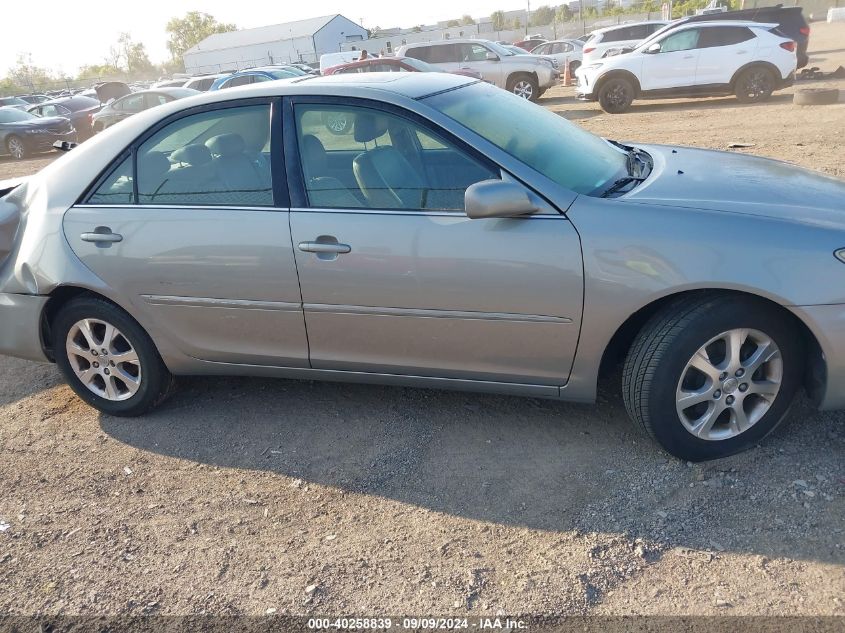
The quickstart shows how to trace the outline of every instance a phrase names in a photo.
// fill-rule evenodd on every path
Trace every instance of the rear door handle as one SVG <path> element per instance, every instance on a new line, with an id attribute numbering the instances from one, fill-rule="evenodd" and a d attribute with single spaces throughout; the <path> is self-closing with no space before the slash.
<path id="1" fill-rule="evenodd" d="M 345 254 L 351 252 L 351 246 L 347 244 L 337 243 L 309 242 L 300 242 L 297 247 L 304 252 L 334 254 Z"/>
<path id="2" fill-rule="evenodd" d="M 123 236 L 119 234 L 113 233 L 109 227 L 99 226 L 92 232 L 80 234 L 80 239 L 85 242 L 102 243 L 115 243 L 123 241 Z"/>

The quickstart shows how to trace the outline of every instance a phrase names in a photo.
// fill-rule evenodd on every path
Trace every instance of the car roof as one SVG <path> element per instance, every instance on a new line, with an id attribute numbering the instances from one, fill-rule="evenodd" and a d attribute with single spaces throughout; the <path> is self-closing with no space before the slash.
<path id="1" fill-rule="evenodd" d="M 195 94 L 200 94 L 200 92 L 193 89 L 181 87 L 160 87 L 158 88 L 151 88 L 133 92 L 120 98 L 121 100 L 129 98 L 134 96 L 148 94 L 162 94 L 177 97 L 182 97 L 191 96 Z"/>
<path id="2" fill-rule="evenodd" d="M 451 39 L 445 40 L 426 42 L 409 43 L 399 48 L 408 49 L 426 46 L 436 46 L 460 43 L 489 43 L 492 41 L 487 39 L 452 38 Z"/>
<path id="3" fill-rule="evenodd" d="M 48 105 L 82 105 L 83 109 L 87 107 L 92 107 L 99 103 L 95 98 L 89 97 L 80 94 L 80 95 L 67 96 L 50 99 L 36 104 L 31 104 L 34 106 L 40 107 Z M 91 103 L 84 103 L 86 102 L 93 102 Z"/>
<path id="4" fill-rule="evenodd" d="M 697 28 L 706 27 L 743 27 L 769 29 L 777 27 L 777 23 L 766 23 L 749 20 L 717 20 L 719 21 L 705 22 L 690 21 L 678 24 L 675 28 L 680 28 L 693 27 Z"/>
<path id="5" fill-rule="evenodd" d="M 627 28 L 633 26 L 645 24 L 658 24 L 665 25 L 669 23 L 669 21 L 661 20 L 646 20 L 648 21 L 629 22 L 605 27 L 591 31 L 591 35 L 600 34 L 623 28 Z"/>

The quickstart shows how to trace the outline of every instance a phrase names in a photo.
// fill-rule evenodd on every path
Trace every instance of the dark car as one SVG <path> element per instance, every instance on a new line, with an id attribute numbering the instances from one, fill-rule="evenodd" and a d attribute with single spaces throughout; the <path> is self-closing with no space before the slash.
<path id="1" fill-rule="evenodd" d="M 324 73 L 326 75 L 371 72 L 448 72 L 421 60 L 410 57 L 390 57 L 388 58 L 369 58 L 364 60 L 347 63 L 327 69 Z M 482 79 L 481 74 L 470 70 L 454 70 L 453 74 Z"/>
<path id="2" fill-rule="evenodd" d="M 179 99 L 201 93 L 197 90 L 182 88 L 158 88 L 132 93 L 108 103 L 91 118 L 94 132 L 99 132 L 141 111 Z"/>
<path id="3" fill-rule="evenodd" d="M 217 73 L 219 74 L 199 75 L 191 78 L 184 84 L 183 88 L 197 90 L 203 92 L 209 91 L 215 81 L 220 78 L 229 76 L 232 73 Z"/>
<path id="4" fill-rule="evenodd" d="M 0 107 L 11 107 L 23 110 L 27 109 L 30 104 L 26 101 L 18 97 L 0 97 Z"/>
<path id="5" fill-rule="evenodd" d="M 0 111 L 0 155 L 10 155 L 14 158 L 20 160 L 33 153 L 49 151 L 53 149 L 53 143 L 60 141 L 77 142 L 77 134 L 69 119 L 62 117 L 38 117 L 25 111 L 10 107 L 2 107 Z"/>
<path id="6" fill-rule="evenodd" d="M 547 42 L 548 40 L 540 38 L 530 38 L 525 40 L 514 42 L 513 45 L 527 51 L 530 51 L 538 46 Z"/>
<path id="7" fill-rule="evenodd" d="M 73 96 L 54 99 L 27 107 L 28 112 L 40 117 L 63 117 L 69 119 L 75 128 L 80 141 L 87 139 L 92 135 L 91 118 L 101 107 L 100 101 L 82 96 Z"/>

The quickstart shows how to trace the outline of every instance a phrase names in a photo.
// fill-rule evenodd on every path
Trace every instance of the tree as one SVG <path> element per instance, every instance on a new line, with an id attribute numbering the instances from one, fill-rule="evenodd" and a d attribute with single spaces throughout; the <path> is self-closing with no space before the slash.
<path id="1" fill-rule="evenodd" d="M 2 83 L 9 86 L 23 87 L 26 90 L 17 90 L 17 92 L 31 91 L 40 86 L 45 86 L 57 80 L 53 72 L 48 69 L 33 64 L 31 54 L 27 53 L 18 54 L 15 65 L 9 69 L 7 79 Z"/>
<path id="2" fill-rule="evenodd" d="M 154 68 L 147 54 L 143 43 L 134 42 L 129 33 L 123 32 L 120 35 L 116 44 L 110 47 L 109 55 L 106 60 L 106 66 L 114 67 L 118 69 L 122 68 L 126 70 L 127 74 L 134 75 L 151 74 Z"/>
<path id="3" fill-rule="evenodd" d="M 460 26 L 460 21 L 455 19 L 454 19 L 448 21 L 446 25 L 447 27 L 448 28 Z"/>
<path id="4" fill-rule="evenodd" d="M 476 24 L 475 20 L 474 20 L 470 15 L 466 14 L 462 16 L 461 21 L 461 25 L 467 26 Z"/>
<path id="5" fill-rule="evenodd" d="M 573 17 L 573 13 L 569 5 L 564 4 L 557 7 L 554 19 L 555 23 L 562 23 L 571 20 Z"/>
<path id="6" fill-rule="evenodd" d="M 512 24 L 514 30 L 518 30 L 523 27 L 522 26 L 521 20 L 517 17 L 515 17 Z"/>
<path id="7" fill-rule="evenodd" d="M 531 16 L 531 22 L 532 26 L 545 26 L 553 22 L 554 16 L 553 10 L 547 5 L 543 5 L 536 9 Z"/>
<path id="8" fill-rule="evenodd" d="M 502 10 L 498 10 L 494 12 L 490 16 L 493 28 L 496 31 L 500 31 L 505 29 L 506 23 L 506 19 L 505 14 Z"/>
<path id="9" fill-rule="evenodd" d="M 197 44 L 212 34 L 237 30 L 237 26 L 233 24 L 221 23 L 209 14 L 197 11 L 190 11 L 182 18 L 172 18 L 165 27 L 169 37 L 167 44 L 168 49 L 173 59 L 181 59 L 186 50 Z"/>
<path id="10" fill-rule="evenodd" d="M 412 32 L 417 33 L 419 33 L 423 31 L 423 26 L 421 25 L 417 25 L 412 28 Z"/>

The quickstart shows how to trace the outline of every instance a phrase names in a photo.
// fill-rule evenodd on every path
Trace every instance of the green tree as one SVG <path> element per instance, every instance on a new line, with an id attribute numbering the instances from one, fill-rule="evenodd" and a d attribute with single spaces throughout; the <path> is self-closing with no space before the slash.
<path id="1" fill-rule="evenodd" d="M 191 11 L 181 18 L 173 18 L 166 24 L 166 31 L 169 38 L 167 44 L 168 49 L 173 59 L 181 59 L 186 50 L 197 44 L 212 34 L 238 30 L 235 24 L 221 23 L 209 14 L 197 11 Z"/>
<path id="2" fill-rule="evenodd" d="M 467 26 L 476 24 L 475 20 L 474 20 L 470 15 L 466 14 L 462 16 L 461 21 L 461 25 Z"/>
<path id="3" fill-rule="evenodd" d="M 496 31 L 500 31 L 505 29 L 506 23 L 506 19 L 505 14 L 502 10 L 498 10 L 494 12 L 490 16 L 493 28 Z"/>
<path id="4" fill-rule="evenodd" d="M 423 29 L 422 25 L 417 25 L 412 28 L 412 30 L 414 33 L 418 33 L 423 31 Z"/>
<path id="5" fill-rule="evenodd" d="M 27 90 L 33 90 L 38 87 L 45 86 L 53 82 L 57 79 L 53 72 L 46 68 L 37 66 L 33 63 L 31 54 L 27 53 L 22 53 L 17 56 L 15 65 L 9 69 L 7 78 L 14 86 L 23 87 Z"/>
<path id="6" fill-rule="evenodd" d="M 555 23 L 561 23 L 569 21 L 573 18 L 573 13 L 568 5 L 563 4 L 557 7 L 554 19 Z"/>
<path id="7" fill-rule="evenodd" d="M 545 26 L 552 23 L 554 19 L 554 11 L 547 5 L 543 5 L 536 9 L 531 16 L 531 26 Z"/>
<path id="8" fill-rule="evenodd" d="M 448 28 L 460 26 L 460 21 L 455 19 L 454 19 L 448 21 L 446 25 L 447 27 Z"/>

